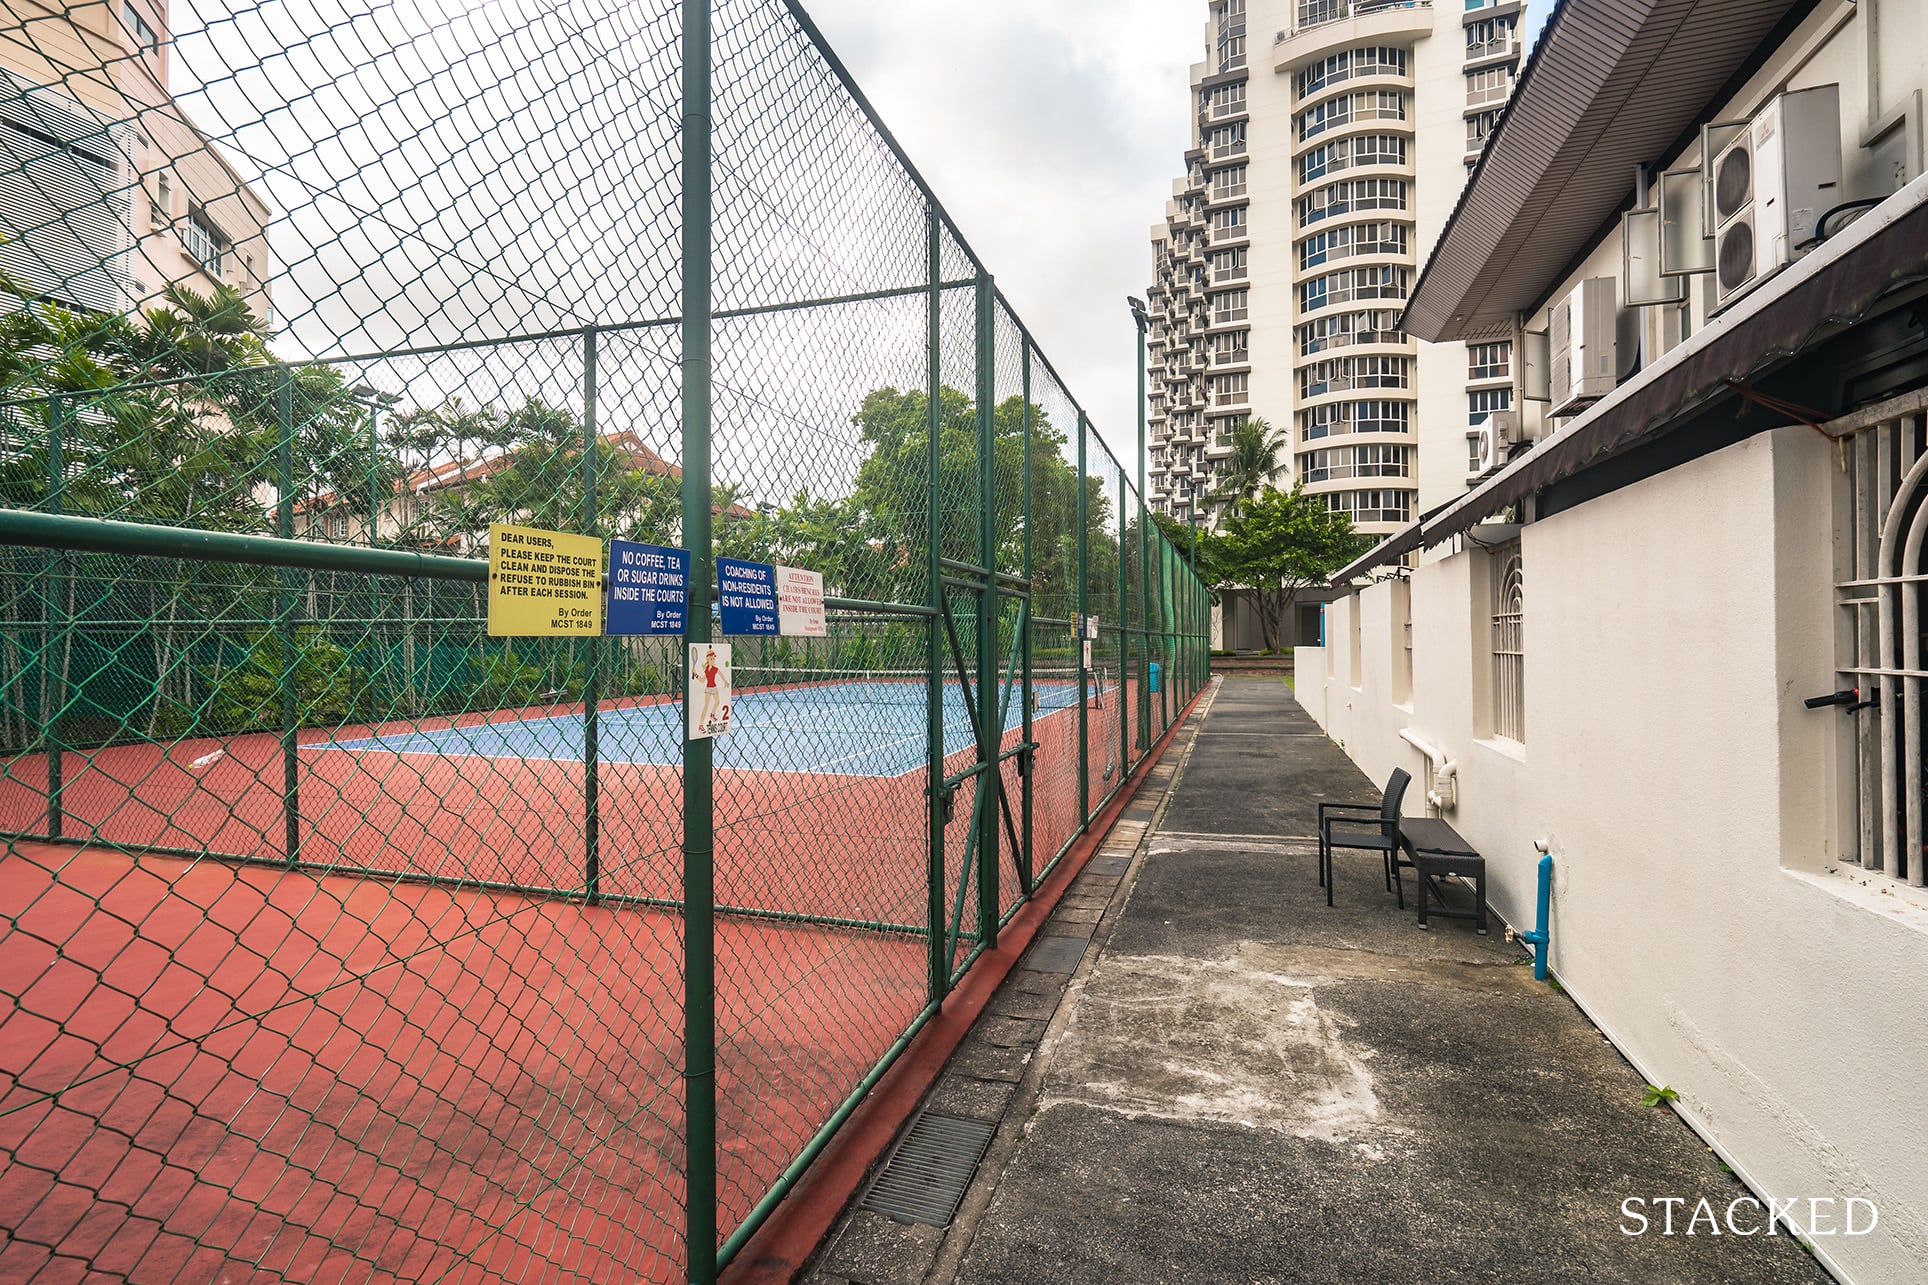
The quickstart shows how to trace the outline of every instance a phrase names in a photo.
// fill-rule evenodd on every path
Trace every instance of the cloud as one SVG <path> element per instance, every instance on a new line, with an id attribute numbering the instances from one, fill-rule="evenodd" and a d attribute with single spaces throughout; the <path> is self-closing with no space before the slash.
<path id="1" fill-rule="evenodd" d="M 1162 213 L 1189 139 L 1187 66 L 1202 56 L 1204 6 L 1161 0 L 1072 0 L 1045 6 L 1030 0 L 905 0 L 882 6 L 871 0 L 814 0 L 809 11 L 892 132 L 925 177 L 1121 461 L 1135 447 L 1135 338 L 1123 298 L 1143 294 L 1152 273 L 1148 228 Z"/>

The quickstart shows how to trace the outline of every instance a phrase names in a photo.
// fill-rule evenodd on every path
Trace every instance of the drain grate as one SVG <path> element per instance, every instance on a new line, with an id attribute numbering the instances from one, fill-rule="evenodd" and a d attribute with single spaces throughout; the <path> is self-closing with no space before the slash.
<path id="1" fill-rule="evenodd" d="M 871 1188 L 861 1207 L 885 1214 L 900 1222 L 946 1227 L 951 1221 L 996 1128 L 996 1123 L 926 1113 L 912 1126 Z"/>

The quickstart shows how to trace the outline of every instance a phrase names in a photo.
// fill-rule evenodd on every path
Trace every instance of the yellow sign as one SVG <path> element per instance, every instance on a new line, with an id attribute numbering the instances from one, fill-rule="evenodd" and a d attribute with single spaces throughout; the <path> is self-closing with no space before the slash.
<path id="1" fill-rule="evenodd" d="M 488 631 L 491 636 L 528 637 L 601 634 L 603 626 L 603 547 L 600 538 L 497 523 L 490 525 Z"/>

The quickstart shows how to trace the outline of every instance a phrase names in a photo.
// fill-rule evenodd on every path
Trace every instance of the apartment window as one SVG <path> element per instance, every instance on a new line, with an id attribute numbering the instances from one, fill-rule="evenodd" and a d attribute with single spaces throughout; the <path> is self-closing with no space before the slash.
<path id="1" fill-rule="evenodd" d="M 1296 95 L 1302 100 L 1328 87 L 1356 78 L 1373 75 L 1406 75 L 1408 64 L 1406 50 L 1390 47 L 1366 47 L 1333 54 L 1302 69 L 1295 78 Z"/>
<path id="2" fill-rule="evenodd" d="M 1408 294 L 1411 270 L 1390 265 L 1345 269 L 1306 281 L 1299 286 L 1300 310 L 1308 312 L 1323 307 L 1358 300 L 1385 299 L 1404 299 Z"/>
<path id="3" fill-rule="evenodd" d="M 1298 5 L 1296 27 L 1300 29 L 1338 20 L 1348 16 L 1351 0 L 1301 0 Z"/>
<path id="4" fill-rule="evenodd" d="M 1495 108 L 1480 112 L 1468 118 L 1466 124 L 1468 150 L 1476 150 L 1482 147 L 1501 116 L 1503 110 Z"/>
<path id="5" fill-rule="evenodd" d="M 1515 20 L 1509 17 L 1480 20 L 1467 25 L 1465 29 L 1466 49 L 1466 60 L 1471 61 L 1510 52 Z"/>
<path id="6" fill-rule="evenodd" d="M 125 26 L 134 39 L 137 48 L 148 52 L 159 47 L 159 36 L 128 0 L 123 0 L 122 13 Z"/>
<path id="7" fill-rule="evenodd" d="M 1249 330 L 1241 330 L 1213 336 L 1213 359 L 1216 364 L 1238 364 L 1249 360 Z"/>
<path id="8" fill-rule="evenodd" d="M 1472 344 L 1468 346 L 1469 362 L 1469 378 L 1474 381 L 1510 377 L 1511 342 Z"/>
<path id="9" fill-rule="evenodd" d="M 1220 374 L 1212 376 L 1212 394 L 1214 406 L 1224 406 L 1246 402 L 1248 398 L 1249 374 L 1242 373 Z"/>
<path id="10" fill-rule="evenodd" d="M 1244 246 L 1230 249 L 1214 251 L 1212 255 L 1212 283 L 1216 284 L 1245 279 L 1248 273 L 1248 250 Z"/>
<path id="11" fill-rule="evenodd" d="M 1408 250 L 1408 230 L 1405 224 L 1387 222 L 1371 222 L 1332 229 L 1301 238 L 1299 242 L 1299 267 L 1305 268 L 1354 256 L 1373 254 L 1405 254 Z"/>
<path id="12" fill-rule="evenodd" d="M 1478 423 L 1484 417 L 1497 412 L 1509 411 L 1512 406 L 1512 389 L 1508 387 L 1473 391 L 1467 394 L 1469 425 Z"/>
<path id="13" fill-rule="evenodd" d="M 1387 209 L 1404 210 L 1407 204 L 1407 186 L 1403 180 L 1368 178 L 1331 183 L 1299 199 L 1298 212 L 1301 224 L 1305 225 L 1349 212 Z"/>
<path id="14" fill-rule="evenodd" d="M 1385 399 L 1332 403 L 1300 411 L 1301 437 L 1306 440 L 1360 433 L 1385 433 L 1410 434 L 1410 403 Z"/>
<path id="15" fill-rule="evenodd" d="M 1202 95 L 1203 104 L 1213 117 L 1222 117 L 1241 113 L 1246 109 L 1247 88 L 1244 80 L 1233 84 L 1216 86 Z"/>
<path id="16" fill-rule="evenodd" d="M 1374 444 L 1348 447 L 1329 448 L 1303 453 L 1299 456 L 1299 473 L 1302 480 L 1311 483 L 1358 477 L 1405 477 L 1410 475 L 1410 447 Z"/>
<path id="17" fill-rule="evenodd" d="M 1305 141 L 1329 130 L 1356 121 L 1385 119 L 1404 120 L 1407 115 L 1407 99 L 1405 94 L 1395 91 L 1360 91 L 1339 96 L 1302 111 L 1295 117 L 1298 140 Z"/>
<path id="18" fill-rule="evenodd" d="M 228 241 L 200 209 L 191 208 L 188 219 L 181 229 L 181 239 L 188 253 L 202 265 L 209 274 L 218 278 L 222 274 Z"/>
<path id="19" fill-rule="evenodd" d="M 1249 290 L 1238 289 L 1214 293 L 1210 297 L 1213 324 L 1223 324 L 1233 321 L 1244 320 L 1248 315 Z"/>
<path id="20" fill-rule="evenodd" d="M 1300 355 L 1308 356 L 1331 348 L 1362 344 L 1406 342 L 1406 336 L 1398 328 L 1399 311 L 1390 309 L 1369 309 L 1314 319 L 1297 327 Z"/>
<path id="21" fill-rule="evenodd" d="M 1211 217 L 1211 226 L 1214 239 L 1221 239 L 1246 235 L 1247 207 L 1243 206 L 1215 209 Z"/>
<path id="22" fill-rule="evenodd" d="M 1410 491 L 1389 489 L 1374 489 L 1331 493 L 1322 497 L 1330 511 L 1346 514 L 1356 523 L 1401 523 L 1410 520 L 1411 496 Z"/>
<path id="23" fill-rule="evenodd" d="M 1523 566 L 1520 546 L 1517 541 L 1497 547 L 1492 554 L 1491 645 L 1493 687 L 1492 696 L 1492 735 L 1524 742 Z"/>
<path id="24" fill-rule="evenodd" d="M 1371 134 L 1342 139 L 1320 145 L 1301 155 L 1295 162 L 1300 183 L 1314 181 L 1330 173 L 1338 173 L 1352 167 L 1372 165 L 1404 165 L 1407 160 L 1406 139 L 1398 135 Z"/>
<path id="25" fill-rule="evenodd" d="M 1467 105 L 1474 106 L 1505 101 L 1511 91 L 1513 80 L 1513 69 L 1509 66 L 1498 66 L 1477 71 L 1467 75 Z"/>
<path id="26" fill-rule="evenodd" d="M 1212 158 L 1219 159 L 1227 156 L 1244 154 L 1246 146 L 1246 123 L 1241 121 L 1214 126 L 1209 135 Z"/>
<path id="27" fill-rule="evenodd" d="M 1216 8 L 1217 30 L 1218 70 L 1223 72 L 1246 65 L 1245 32 L 1245 0 L 1225 0 Z"/>
<path id="28" fill-rule="evenodd" d="M 1330 393 L 1362 388 L 1404 389 L 1410 387 L 1410 359 L 1403 357 L 1372 355 L 1329 359 L 1306 366 L 1299 371 L 1298 384 L 1301 397 L 1310 398 Z"/>
<path id="29" fill-rule="evenodd" d="M 1247 190 L 1247 170 L 1244 163 L 1215 169 L 1211 175 L 1212 196 L 1216 201 L 1245 194 Z"/>

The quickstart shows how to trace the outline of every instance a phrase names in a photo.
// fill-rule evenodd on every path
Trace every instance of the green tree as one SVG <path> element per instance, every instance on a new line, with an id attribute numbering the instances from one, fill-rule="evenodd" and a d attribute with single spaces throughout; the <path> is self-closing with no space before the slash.
<path id="1" fill-rule="evenodd" d="M 1373 540 L 1356 532 L 1348 515 L 1330 511 L 1320 497 L 1306 495 L 1299 485 L 1288 491 L 1268 488 L 1232 511 L 1219 533 L 1200 535 L 1200 572 L 1214 590 L 1243 587 L 1256 593 L 1263 638 L 1268 650 L 1281 647 L 1290 608 L 1300 592 L 1325 583 L 1330 574 L 1366 552 Z"/>
<path id="2" fill-rule="evenodd" d="M 1264 488 L 1273 484 L 1287 468 L 1279 459 L 1287 444 L 1284 432 L 1273 428 L 1263 417 L 1248 417 L 1235 424 L 1230 435 L 1231 454 L 1226 458 L 1220 489 L 1210 498 L 1228 505 L 1228 514 L 1233 513 Z"/>

